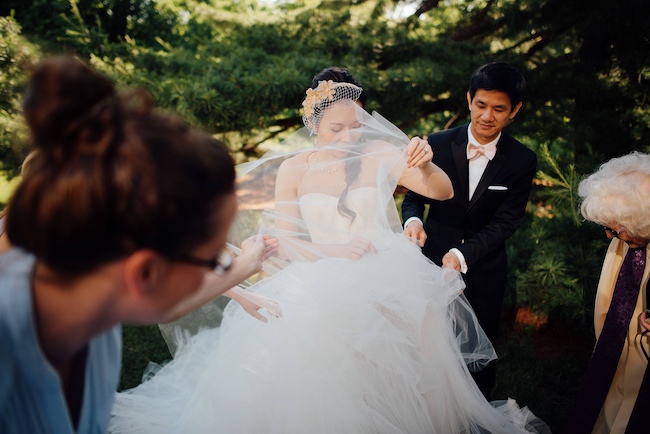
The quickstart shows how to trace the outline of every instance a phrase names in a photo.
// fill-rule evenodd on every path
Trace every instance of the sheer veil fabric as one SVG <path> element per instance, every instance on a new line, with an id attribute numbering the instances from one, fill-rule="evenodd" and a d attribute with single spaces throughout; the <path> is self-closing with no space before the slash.
<path id="1" fill-rule="evenodd" d="M 472 381 L 469 369 L 478 369 L 497 356 L 461 292 L 465 286 L 459 274 L 432 264 L 414 243 L 404 237 L 392 193 L 403 176 L 417 176 L 418 169 L 407 169 L 407 136 L 377 113 L 370 115 L 350 99 L 340 99 L 326 108 L 334 119 L 323 116 L 318 127 L 307 116 L 306 127 L 285 140 L 279 148 L 256 161 L 238 167 L 239 212 L 228 241 L 234 247 L 253 234 L 270 234 L 280 239 L 280 253 L 265 264 L 263 274 L 246 283 L 246 291 L 270 297 L 280 305 L 282 316 L 267 314 L 267 324 L 252 318 L 233 301 L 225 308 L 220 327 L 204 323 L 220 316 L 213 305 L 162 332 L 175 350 L 174 359 L 141 385 L 117 395 L 109 431 L 113 433 L 193 432 L 252 433 L 515 433 L 546 432 L 547 427 L 526 408 L 520 409 L 513 400 L 489 404 Z M 313 132 L 324 125 L 332 132 L 330 141 Z"/>

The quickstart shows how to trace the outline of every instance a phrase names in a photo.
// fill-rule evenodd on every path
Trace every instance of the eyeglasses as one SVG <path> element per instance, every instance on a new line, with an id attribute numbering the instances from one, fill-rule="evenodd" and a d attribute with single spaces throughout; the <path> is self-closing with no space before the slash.
<path id="1" fill-rule="evenodd" d="M 622 230 L 616 231 L 607 226 L 602 226 L 605 232 L 608 233 L 614 237 L 617 238 L 624 232 L 625 232 L 625 228 L 620 229 Z"/>
<path id="2" fill-rule="evenodd" d="M 174 261 L 195 265 L 208 268 L 218 274 L 224 274 L 232 267 L 233 261 L 233 257 L 231 253 L 226 250 L 222 250 L 215 259 L 207 259 L 197 258 L 193 256 L 184 254 L 174 255 L 171 259 Z"/>

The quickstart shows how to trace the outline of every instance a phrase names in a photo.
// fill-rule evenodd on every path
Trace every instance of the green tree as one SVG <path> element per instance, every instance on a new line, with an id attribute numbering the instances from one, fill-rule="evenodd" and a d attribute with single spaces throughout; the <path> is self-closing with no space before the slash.
<path id="1" fill-rule="evenodd" d="M 175 16 L 167 8 L 158 6 L 155 0 L 5 0 L 0 7 L 0 15 L 8 15 L 12 12 L 24 28 L 25 33 L 53 43 L 69 41 L 65 48 L 83 51 L 99 48 L 90 42 L 120 43 L 127 37 L 135 38 L 146 44 L 155 43 L 155 37 L 165 35 L 174 25 Z M 83 40 L 89 46 L 77 45 Z M 86 39 L 78 39 L 86 35 Z"/>
<path id="2" fill-rule="evenodd" d="M 22 118 L 20 114 L 22 95 L 25 88 L 26 72 L 29 67 L 38 56 L 38 49 L 21 36 L 20 25 L 11 17 L 0 17 L 0 172 L 4 172 L 12 176 L 17 174 L 19 167 L 27 153 L 27 135 Z"/>

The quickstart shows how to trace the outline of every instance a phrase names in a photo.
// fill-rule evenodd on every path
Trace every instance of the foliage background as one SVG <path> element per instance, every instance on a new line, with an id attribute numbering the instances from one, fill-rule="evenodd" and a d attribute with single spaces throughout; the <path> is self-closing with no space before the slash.
<path id="1" fill-rule="evenodd" d="M 580 222 L 575 190 L 581 178 L 607 159 L 636 150 L 650 150 L 650 2 L 590 0 L 409 0 L 405 1 L 337 0 L 4 0 L 0 6 L 0 174 L 12 181 L 29 149 L 29 138 L 20 115 L 20 104 L 29 70 L 42 56 L 65 53 L 80 57 L 124 87 L 143 86 L 152 93 L 161 107 L 178 113 L 190 123 L 208 131 L 227 143 L 238 162 L 250 160 L 300 125 L 300 104 L 312 77 L 327 65 L 347 66 L 371 94 L 369 108 L 380 112 L 412 137 L 465 123 L 468 115 L 465 98 L 469 76 L 476 67 L 488 61 L 505 60 L 519 67 L 529 81 L 524 107 L 508 131 L 538 153 L 539 169 L 524 225 L 508 242 L 511 274 L 502 342 L 496 343 L 502 359 L 496 397 L 514 396 L 559 429 L 593 342 L 591 321 L 594 292 L 606 243 L 597 228 Z M 168 357 L 154 328 L 126 328 L 124 388 L 138 383 L 144 360 Z M 157 349 L 144 348 L 150 340 Z M 545 401 L 539 396 L 556 395 Z"/>

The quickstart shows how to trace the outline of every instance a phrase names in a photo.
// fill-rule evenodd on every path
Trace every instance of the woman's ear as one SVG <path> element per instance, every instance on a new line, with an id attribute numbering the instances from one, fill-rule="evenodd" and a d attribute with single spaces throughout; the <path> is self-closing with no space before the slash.
<path id="1" fill-rule="evenodd" d="M 160 282 L 164 261 L 159 254 L 152 250 L 138 250 L 130 255 L 126 260 L 124 264 L 124 279 L 128 291 L 134 298 L 147 298 L 154 294 L 156 289 Z"/>

